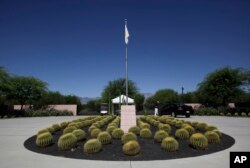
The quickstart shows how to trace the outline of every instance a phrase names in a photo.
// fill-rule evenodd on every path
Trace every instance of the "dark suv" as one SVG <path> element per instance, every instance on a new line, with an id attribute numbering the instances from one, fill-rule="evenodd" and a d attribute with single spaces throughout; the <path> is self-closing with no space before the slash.
<path id="1" fill-rule="evenodd" d="M 170 115 L 174 117 L 176 117 L 178 115 L 184 115 L 188 118 L 189 116 L 193 114 L 193 108 L 190 106 L 188 106 L 184 104 L 166 104 L 158 107 L 160 108 L 158 109 L 160 117 L 162 115 Z"/>

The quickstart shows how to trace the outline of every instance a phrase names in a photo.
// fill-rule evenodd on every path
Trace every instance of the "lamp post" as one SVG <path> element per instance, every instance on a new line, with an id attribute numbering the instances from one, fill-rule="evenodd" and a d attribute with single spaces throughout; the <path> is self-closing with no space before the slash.
<path id="1" fill-rule="evenodd" d="M 184 103 L 184 99 L 183 95 L 184 87 L 182 86 L 181 90 L 182 88 L 182 105 Z"/>

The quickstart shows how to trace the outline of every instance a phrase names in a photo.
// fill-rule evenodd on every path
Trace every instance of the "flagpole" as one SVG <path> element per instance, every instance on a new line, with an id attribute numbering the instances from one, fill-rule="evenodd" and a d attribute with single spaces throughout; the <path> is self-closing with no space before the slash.
<path id="1" fill-rule="evenodd" d="M 125 62 L 126 66 L 126 105 L 128 105 L 128 58 L 127 53 L 128 55 L 127 43 L 126 45 L 126 51 L 125 60 L 126 64 Z M 125 24 L 127 28 L 127 19 L 125 19 Z"/>

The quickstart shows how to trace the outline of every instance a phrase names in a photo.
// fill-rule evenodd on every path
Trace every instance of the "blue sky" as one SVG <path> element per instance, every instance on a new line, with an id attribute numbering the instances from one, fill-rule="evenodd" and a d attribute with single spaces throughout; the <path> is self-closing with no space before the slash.
<path id="1" fill-rule="evenodd" d="M 142 93 L 154 93 L 157 89 L 170 88 L 180 92 L 182 85 L 185 89 L 184 92 L 195 90 L 198 83 L 202 81 L 206 74 L 224 66 L 239 67 L 249 69 L 250 65 L 250 0 L 145 0 L 141 1 L 125 0 L 29 0 L 22 1 L 16 0 L 1 0 L 0 5 L 0 65 L 6 68 L 9 72 L 17 75 L 34 76 L 48 83 L 48 89 L 55 91 L 59 91 L 64 94 L 72 94 L 83 97 L 93 97 L 100 96 L 103 89 L 109 81 L 125 76 L 125 54 L 124 31 L 124 18 L 128 19 L 128 28 L 130 35 L 128 48 L 129 70 L 129 78 L 135 82 Z"/>

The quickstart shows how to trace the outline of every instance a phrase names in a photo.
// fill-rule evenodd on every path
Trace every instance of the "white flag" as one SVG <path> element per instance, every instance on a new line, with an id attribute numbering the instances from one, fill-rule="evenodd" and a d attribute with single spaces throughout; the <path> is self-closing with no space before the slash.
<path id="1" fill-rule="evenodd" d="M 125 26 L 125 43 L 128 44 L 129 33 L 126 25 Z"/>

